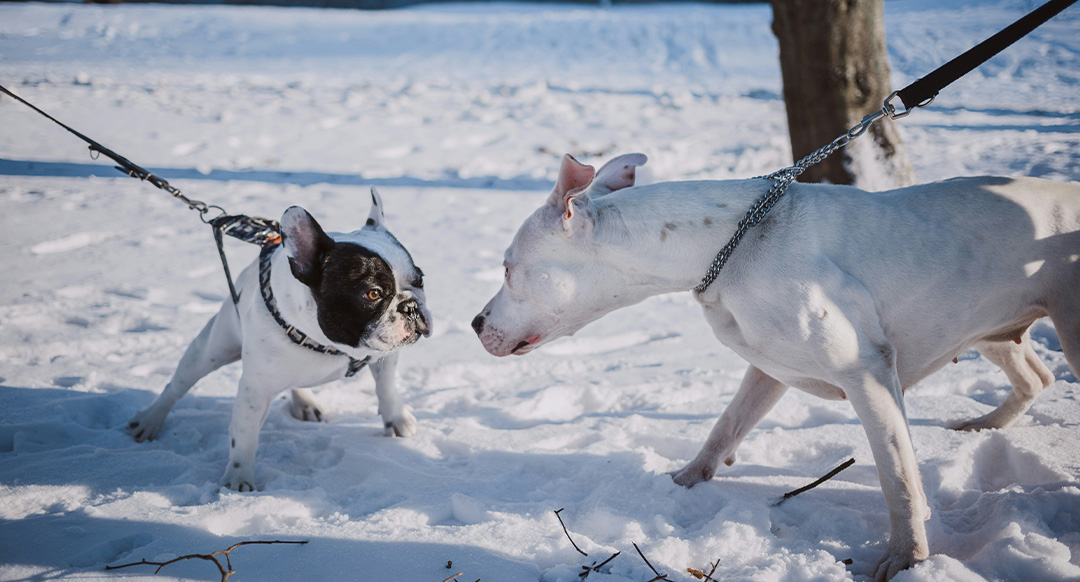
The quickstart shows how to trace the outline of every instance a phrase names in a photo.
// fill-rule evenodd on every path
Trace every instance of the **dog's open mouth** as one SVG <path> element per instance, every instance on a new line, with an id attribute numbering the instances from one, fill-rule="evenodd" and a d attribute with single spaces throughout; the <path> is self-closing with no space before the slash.
<path id="1" fill-rule="evenodd" d="M 518 355 L 524 355 L 530 352 L 537 345 L 541 338 L 540 334 L 536 334 L 520 342 L 511 350 L 511 354 Z"/>

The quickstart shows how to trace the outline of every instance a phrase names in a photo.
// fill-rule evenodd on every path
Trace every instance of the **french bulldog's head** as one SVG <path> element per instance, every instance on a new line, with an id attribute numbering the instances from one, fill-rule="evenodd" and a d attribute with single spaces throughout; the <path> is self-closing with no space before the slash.
<path id="1" fill-rule="evenodd" d="M 422 272 L 414 263 L 409 253 L 385 227 L 381 199 L 373 187 L 371 213 L 362 229 L 349 233 L 326 233 L 307 211 L 297 206 L 289 207 L 281 219 L 282 238 L 293 276 L 309 288 L 316 304 L 318 325 L 329 340 L 348 347 L 386 352 L 414 343 L 422 336 L 431 335 L 431 316 L 426 306 Z"/>

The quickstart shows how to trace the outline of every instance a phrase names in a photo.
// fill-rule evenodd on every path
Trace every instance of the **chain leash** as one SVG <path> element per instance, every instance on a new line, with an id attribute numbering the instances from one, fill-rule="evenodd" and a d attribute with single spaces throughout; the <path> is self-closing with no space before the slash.
<path id="1" fill-rule="evenodd" d="M 735 232 L 729 241 L 716 256 L 702 280 L 693 290 L 699 293 L 704 292 L 715 280 L 737 246 L 749 230 L 760 223 L 784 194 L 789 186 L 807 169 L 823 160 L 865 133 L 873 123 L 882 118 L 898 119 L 911 113 L 912 109 L 898 111 L 891 102 L 899 92 L 895 92 L 885 99 L 881 109 L 866 116 L 857 124 L 831 142 L 799 160 L 796 164 L 766 175 L 753 178 L 773 180 L 773 184 L 768 191 L 753 204 L 739 223 Z M 917 108 L 925 107 L 933 101 L 932 97 L 926 101 L 915 106 Z"/>
<path id="2" fill-rule="evenodd" d="M 906 116 L 916 109 L 929 105 L 940 91 L 1023 37 L 1076 2 L 1078 0 L 1049 0 L 1004 29 L 900 90 L 892 93 L 884 100 L 882 109 L 867 116 L 855 126 L 828 144 L 800 160 L 796 164 L 760 178 L 774 180 L 772 187 L 750 209 L 740 222 L 734 235 L 717 255 L 700 284 L 692 289 L 699 293 L 704 292 L 716 278 L 733 251 L 749 229 L 760 223 L 794 180 L 809 167 L 821 161 L 862 134 L 877 120 L 883 117 L 898 119 Z M 899 98 L 905 109 L 900 111 L 891 103 L 894 98 Z"/>

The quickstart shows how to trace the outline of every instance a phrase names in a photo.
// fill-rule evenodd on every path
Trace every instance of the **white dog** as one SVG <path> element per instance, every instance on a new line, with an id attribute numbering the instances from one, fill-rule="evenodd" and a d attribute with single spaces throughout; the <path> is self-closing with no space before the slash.
<path id="1" fill-rule="evenodd" d="M 1054 378 L 1032 349 L 1027 329 L 1038 317 L 1050 316 L 1073 373 L 1080 375 L 1080 185 L 1030 178 L 963 178 L 874 194 L 843 186 L 793 184 L 762 223 L 749 231 L 713 284 L 695 295 L 718 339 L 751 363 L 741 386 L 696 457 L 673 477 L 685 487 L 712 479 L 720 462 L 732 463 L 737 445 L 791 386 L 828 399 L 849 399 L 862 424 L 872 449 L 891 520 L 890 548 L 876 570 L 875 580 L 885 580 L 929 556 L 924 522 L 930 515 L 907 426 L 903 391 L 973 346 L 1005 371 L 1014 389 L 994 412 L 956 426 L 963 429 L 1001 428 L 1015 421 Z M 501 289 L 472 323 L 486 349 L 494 355 L 524 354 L 556 338 L 570 334 L 607 313 L 657 294 L 690 290 L 698 284 L 748 208 L 771 187 L 771 180 L 664 183 L 634 188 L 634 167 L 646 161 L 640 153 L 614 159 L 597 172 L 566 155 L 550 200 L 524 222 L 505 254 L 506 279 Z"/>
<path id="2" fill-rule="evenodd" d="M 260 259 L 243 271 L 236 281 L 240 299 L 236 306 L 229 298 L 186 350 L 171 381 L 151 405 L 134 416 L 127 427 L 138 442 L 156 438 L 170 409 L 199 379 L 222 366 L 243 359 L 243 369 L 230 426 L 229 462 L 220 483 L 238 491 L 254 491 L 254 467 L 259 433 L 273 399 L 285 389 L 292 389 L 292 415 L 301 420 L 322 421 L 324 415 L 308 387 L 330 382 L 369 366 L 375 380 L 378 406 L 388 436 L 410 436 L 418 430 L 415 418 L 401 403 L 396 390 L 397 350 L 429 334 L 431 317 L 425 303 L 422 275 L 407 251 L 383 225 L 382 201 L 372 188 L 372 207 L 364 228 L 350 233 L 325 233 L 312 216 L 300 207 L 290 207 L 281 219 L 282 244 L 264 247 Z"/>

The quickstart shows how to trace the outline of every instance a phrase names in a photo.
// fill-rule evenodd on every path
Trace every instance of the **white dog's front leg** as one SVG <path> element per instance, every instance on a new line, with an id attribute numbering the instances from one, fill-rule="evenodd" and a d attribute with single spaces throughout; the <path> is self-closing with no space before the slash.
<path id="1" fill-rule="evenodd" d="M 873 454 L 890 517 L 889 551 L 877 566 L 874 578 L 875 582 L 885 582 L 901 571 L 927 558 L 929 554 L 924 522 L 930 516 L 904 411 L 900 384 L 893 367 L 886 364 L 887 358 L 873 362 L 872 366 L 845 386 L 847 395 L 866 433 Z M 891 351 L 888 347 L 880 349 Z"/>
<path id="2" fill-rule="evenodd" d="M 418 430 L 418 425 L 416 419 L 403 405 L 396 390 L 396 368 L 398 357 L 395 351 L 369 365 L 376 384 L 376 393 L 378 400 L 378 411 L 384 422 L 385 436 L 393 436 L 406 437 L 414 435 Z"/>
<path id="3" fill-rule="evenodd" d="M 253 383 L 246 374 L 241 377 L 238 393 L 235 401 L 229 430 L 230 444 L 228 464 L 219 484 L 238 491 L 254 491 L 255 463 L 260 430 L 269 411 L 272 400 L 281 391 L 265 385 Z"/>
<path id="4" fill-rule="evenodd" d="M 713 428 L 706 442 L 694 459 L 683 468 L 672 475 L 675 482 L 686 487 L 690 487 L 713 478 L 721 461 L 729 465 L 733 464 L 735 450 L 746 436 L 786 392 L 787 386 L 764 373 L 754 366 L 750 366 L 744 376 L 741 386 L 733 399 Z"/>

